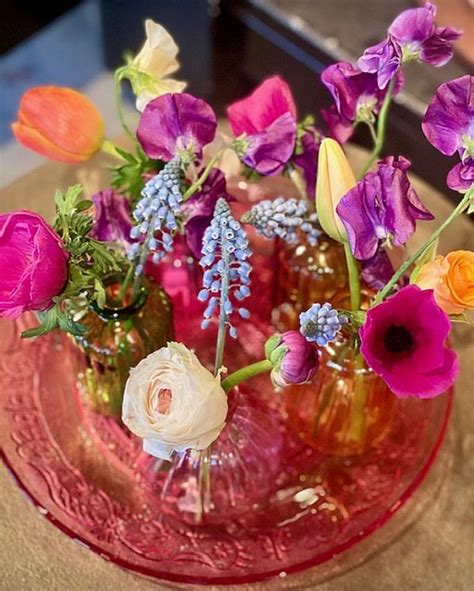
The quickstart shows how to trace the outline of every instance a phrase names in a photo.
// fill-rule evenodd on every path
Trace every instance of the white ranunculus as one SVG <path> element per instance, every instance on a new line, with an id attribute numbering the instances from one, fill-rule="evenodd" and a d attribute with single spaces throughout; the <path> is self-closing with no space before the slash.
<path id="1" fill-rule="evenodd" d="M 136 97 L 136 106 L 139 111 L 143 111 L 147 103 L 154 98 L 163 94 L 181 92 L 185 87 L 187 83 L 166 78 L 180 67 L 176 57 L 179 50 L 172 37 L 165 28 L 148 18 L 145 23 L 146 34 L 147 38 L 142 48 L 130 64 L 130 73 L 129 77 Z"/>
<path id="2" fill-rule="evenodd" d="M 226 394 L 222 388 L 219 377 L 215 377 L 209 370 L 202 366 L 195 354 L 180 343 L 173 342 L 144 358 L 131 372 L 125 388 L 122 412 L 123 421 L 133 433 L 143 438 L 143 448 L 147 453 L 163 459 L 169 459 L 174 451 L 183 451 L 187 449 L 203 450 L 216 440 L 225 424 L 228 407 Z"/>

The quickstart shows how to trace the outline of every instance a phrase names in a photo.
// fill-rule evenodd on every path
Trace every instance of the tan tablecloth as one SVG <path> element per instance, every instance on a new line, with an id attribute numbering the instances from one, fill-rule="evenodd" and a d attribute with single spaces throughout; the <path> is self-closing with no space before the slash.
<path id="1" fill-rule="evenodd" d="M 440 460 L 449 468 L 436 494 L 424 508 L 417 521 L 387 547 L 356 568 L 316 587 L 321 590 L 356 591 L 406 591 L 410 590 L 459 591 L 470 589 L 474 576 L 474 561 L 472 545 L 474 538 L 473 514 L 474 438 L 474 400 L 473 373 L 474 355 L 473 328 L 458 325 L 454 332 L 454 343 L 462 358 L 462 367 L 447 444 Z M 1 521 L 0 588 L 10 591 L 87 591 L 97 589 L 101 591 L 155 591 L 164 587 L 124 571 L 77 544 L 40 516 L 34 507 L 25 500 L 4 467 L 0 465 L 0 517 Z M 76 167 L 48 163 L 0 191 L 0 212 L 27 207 L 49 218 L 53 215 L 53 196 L 56 188 L 66 189 L 68 185 L 79 182 L 84 183 L 88 194 L 107 183 L 105 174 L 97 171 L 97 160 L 89 165 Z M 458 249 L 474 249 L 472 226 L 467 219 L 461 219 L 446 231 L 440 242 L 440 252 Z M 442 197 L 424 183 L 416 181 L 416 186 L 425 204 L 435 213 L 437 220 L 443 220 L 452 208 Z M 421 242 L 434 225 L 421 224 L 415 243 Z M 352 151 L 353 162 L 360 162 L 361 152 Z M 293 588 L 302 589 L 304 582 L 303 576 Z M 245 589 L 258 589 L 255 584 Z M 414 509 L 408 505 L 404 510 Z"/>

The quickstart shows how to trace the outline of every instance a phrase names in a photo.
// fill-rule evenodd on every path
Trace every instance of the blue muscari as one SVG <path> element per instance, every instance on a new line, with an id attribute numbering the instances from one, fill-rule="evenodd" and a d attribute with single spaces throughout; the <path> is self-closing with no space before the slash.
<path id="1" fill-rule="evenodd" d="M 316 213 L 311 211 L 309 204 L 306 200 L 299 200 L 292 198 L 286 199 L 281 196 L 274 200 L 264 200 L 254 205 L 250 211 L 242 217 L 242 221 L 252 224 L 261 235 L 269 239 L 279 237 L 289 244 L 294 243 L 298 240 L 298 230 L 306 234 L 308 241 L 311 245 L 316 245 L 321 232 L 318 225 L 318 218 Z"/>
<path id="2" fill-rule="evenodd" d="M 131 245 L 128 254 L 129 259 L 136 262 L 135 275 L 142 275 L 149 252 L 153 253 L 152 259 L 155 264 L 159 263 L 166 253 L 171 252 L 173 248 L 173 236 L 178 228 L 180 213 L 180 208 L 183 201 L 181 190 L 181 167 L 179 160 L 173 160 L 166 164 L 160 172 L 146 183 L 141 193 L 141 197 L 132 213 L 136 223 L 130 232 L 131 238 L 136 239 L 143 235 L 144 239 Z"/>
<path id="3" fill-rule="evenodd" d="M 250 295 L 250 278 L 251 266 L 247 261 L 251 253 L 248 244 L 248 239 L 239 222 L 233 218 L 228 203 L 224 198 L 220 198 L 216 204 L 212 221 L 206 230 L 203 239 L 202 257 L 199 264 L 204 268 L 203 281 L 203 288 L 197 296 L 200 301 L 207 302 L 207 306 L 204 312 L 204 319 L 201 325 L 203 329 L 209 327 L 211 316 L 224 312 L 226 325 L 229 329 L 229 333 L 234 339 L 237 335 L 237 331 L 230 321 L 231 316 L 236 310 L 243 319 L 250 316 L 248 309 L 244 307 L 240 307 L 239 303 Z"/>
<path id="4" fill-rule="evenodd" d="M 338 332 L 343 325 L 347 323 L 347 318 L 341 315 L 328 303 L 322 304 L 317 303 L 312 305 L 310 309 L 300 314 L 300 333 L 310 342 L 315 342 L 317 345 L 324 346 L 335 339 Z"/>

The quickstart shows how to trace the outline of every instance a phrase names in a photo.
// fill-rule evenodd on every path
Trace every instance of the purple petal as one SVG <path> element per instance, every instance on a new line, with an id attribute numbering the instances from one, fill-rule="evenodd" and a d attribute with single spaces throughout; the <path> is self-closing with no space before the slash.
<path id="1" fill-rule="evenodd" d="M 385 89 L 389 83 L 399 72 L 401 63 L 401 49 L 398 44 L 394 39 L 389 39 L 366 49 L 363 55 L 358 61 L 358 65 L 362 72 L 377 74 L 377 84 L 380 89 Z"/>
<path id="2" fill-rule="evenodd" d="M 293 157 L 293 162 L 302 169 L 307 189 L 308 196 L 314 199 L 315 193 L 315 189 L 317 170 L 318 155 L 319 149 L 323 136 L 317 129 L 311 129 L 304 134 L 301 141 L 303 152 Z"/>
<path id="3" fill-rule="evenodd" d="M 457 191 L 464 191 L 469 189 L 474 182 L 474 159 L 469 158 L 463 163 L 459 163 L 452 168 L 448 174 L 447 180 L 447 184 L 450 189 Z"/>
<path id="4" fill-rule="evenodd" d="M 423 132 L 432 145 L 445 155 L 453 155 L 458 149 L 463 148 L 463 137 L 474 138 L 474 76 L 466 75 L 459 78 L 443 84 L 438 88 L 432 101 L 427 110 L 422 123 Z"/>
<path id="5" fill-rule="evenodd" d="M 107 189 L 92 196 L 95 211 L 94 222 L 90 235 L 97 240 L 105 242 L 114 242 L 124 244 L 131 244 L 130 231 L 132 227 L 132 221 L 130 215 L 130 205 L 127 198 L 115 192 L 111 189 Z"/>
<path id="6" fill-rule="evenodd" d="M 342 198 L 337 208 L 337 212 L 346 229 L 353 254 L 358 260 L 366 260 L 374 256 L 381 242 L 391 237 L 395 246 L 404 245 L 413 234 L 416 227 L 416 221 L 420 219 L 427 220 L 433 219 L 432 215 L 424 206 L 409 181 L 406 172 L 410 164 L 405 158 L 398 158 L 390 157 L 378 163 L 378 171 L 370 172 L 352 189 Z"/>
<path id="7" fill-rule="evenodd" d="M 278 118 L 268 127 L 263 131 L 247 137 L 249 145 L 242 159 L 245 164 L 264 176 L 268 176 L 280 173 L 288 162 L 293 154 L 296 138 L 296 121 L 290 113 L 286 113 Z"/>
<path id="8" fill-rule="evenodd" d="M 394 20 L 388 30 L 389 34 L 401 43 L 417 42 L 421 43 L 434 33 L 434 18 L 436 14 L 436 7 L 432 4 L 428 2 L 424 7 L 405 10 Z"/>
<path id="9" fill-rule="evenodd" d="M 341 144 L 345 144 L 351 137 L 354 131 L 354 123 L 348 120 L 342 119 L 339 114 L 335 105 L 331 105 L 328 109 L 321 109 L 321 115 L 325 121 L 328 128 L 328 135 L 336 140 Z"/>
<path id="10" fill-rule="evenodd" d="M 362 268 L 361 275 L 365 283 L 370 287 L 377 290 L 381 289 L 386 285 L 393 275 L 394 269 L 390 260 L 386 252 L 379 249 L 373 257 L 362 262 Z"/>
<path id="11" fill-rule="evenodd" d="M 453 55 L 453 50 L 452 43 L 460 37 L 461 33 L 455 29 L 450 27 L 444 28 L 437 28 L 432 36 L 424 42 L 421 48 L 420 55 L 421 60 L 436 67 L 440 67 L 449 62 Z"/>
<path id="12" fill-rule="evenodd" d="M 191 150 L 196 157 L 201 157 L 202 147 L 211 142 L 214 138 L 217 125 L 216 117 L 210 106 L 204 101 L 186 93 L 164 94 L 149 102 L 141 116 L 137 132 L 137 137 L 145 152 L 150 158 L 168 161 L 172 160 L 179 151 Z"/>

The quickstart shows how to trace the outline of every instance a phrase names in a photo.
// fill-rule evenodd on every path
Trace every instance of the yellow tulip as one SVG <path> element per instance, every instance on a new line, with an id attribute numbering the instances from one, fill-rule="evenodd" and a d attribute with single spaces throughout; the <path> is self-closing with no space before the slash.
<path id="1" fill-rule="evenodd" d="M 348 242 L 347 233 L 336 211 L 336 207 L 343 196 L 356 185 L 356 179 L 347 159 L 340 145 L 334 139 L 327 138 L 322 141 L 319 152 L 318 171 L 316 189 L 316 209 L 321 227 L 330 237 L 339 242 Z"/>

